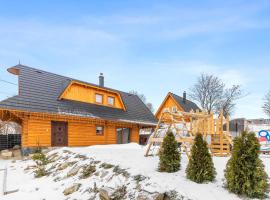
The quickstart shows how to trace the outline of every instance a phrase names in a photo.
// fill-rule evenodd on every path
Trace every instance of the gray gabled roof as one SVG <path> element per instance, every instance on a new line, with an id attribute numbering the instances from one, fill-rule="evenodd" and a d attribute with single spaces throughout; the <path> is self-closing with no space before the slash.
<path id="1" fill-rule="evenodd" d="M 126 109 L 126 111 L 120 109 L 104 106 L 68 100 L 60 100 L 58 99 L 62 92 L 73 79 L 52 73 L 37 69 L 22 65 L 18 65 L 13 68 L 17 68 L 20 70 L 19 79 L 19 88 L 20 94 L 16 96 L 7 99 L 0 102 L 0 108 L 36 112 L 45 112 L 57 114 L 72 115 L 76 115 L 84 117 L 90 117 L 99 118 L 107 120 L 119 121 L 123 121 L 141 124 L 155 124 L 156 120 L 153 114 L 141 100 L 138 96 L 124 92 L 112 89 L 120 94 Z M 96 86 L 98 85 L 88 83 L 87 84 Z"/>
<path id="2" fill-rule="evenodd" d="M 200 110 L 200 108 L 193 102 L 187 99 L 186 100 L 185 102 L 183 98 L 184 97 L 181 97 L 175 94 L 171 93 L 172 96 L 179 105 L 183 108 L 185 112 L 190 112 L 192 109 L 195 113 L 196 110 Z"/>

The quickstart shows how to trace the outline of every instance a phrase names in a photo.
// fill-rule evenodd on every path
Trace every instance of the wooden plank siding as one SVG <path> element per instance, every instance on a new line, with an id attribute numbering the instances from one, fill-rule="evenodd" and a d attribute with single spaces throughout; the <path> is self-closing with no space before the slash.
<path id="1" fill-rule="evenodd" d="M 63 99 L 67 99 L 72 100 L 89 103 L 100 105 L 112 107 L 121 109 L 125 109 L 120 95 L 116 92 L 111 91 L 100 88 L 94 87 L 89 85 L 85 85 L 78 83 L 71 83 L 71 84 L 61 96 L 60 98 Z M 95 94 L 99 94 L 103 96 L 103 102 L 100 104 L 101 103 L 96 103 Z M 108 97 L 113 97 L 114 99 L 114 105 L 109 105 L 108 101 Z"/>
<path id="2" fill-rule="evenodd" d="M 68 122 L 68 146 L 85 146 L 107 144 L 117 144 L 116 128 L 122 127 L 131 128 L 130 142 L 134 142 L 139 143 L 139 126 L 134 124 L 125 124 L 114 122 L 101 121 L 99 122 L 88 120 L 80 120 L 55 117 L 45 117 L 32 116 L 23 119 L 22 128 L 22 146 L 25 147 L 37 147 L 35 146 L 47 147 L 51 146 L 51 121 L 63 121 Z M 100 125 L 104 126 L 104 135 L 96 135 L 96 125 Z"/>
<path id="3" fill-rule="evenodd" d="M 171 95 L 168 95 L 167 97 L 161 105 L 157 113 L 156 114 L 156 118 L 159 119 L 160 119 L 161 115 L 164 110 L 164 109 L 169 108 L 171 111 L 172 107 L 176 107 L 178 110 L 179 111 L 184 111 L 182 107 L 173 99 Z"/>

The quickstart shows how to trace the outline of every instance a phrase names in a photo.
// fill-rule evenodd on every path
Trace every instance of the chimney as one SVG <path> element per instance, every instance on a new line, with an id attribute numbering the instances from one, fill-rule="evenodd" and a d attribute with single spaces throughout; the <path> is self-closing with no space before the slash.
<path id="1" fill-rule="evenodd" d="M 183 94 L 183 103 L 186 103 L 186 91 L 184 91 Z"/>
<path id="2" fill-rule="evenodd" d="M 103 73 L 100 73 L 99 78 L 99 85 L 100 87 L 104 87 L 104 78 Z"/>

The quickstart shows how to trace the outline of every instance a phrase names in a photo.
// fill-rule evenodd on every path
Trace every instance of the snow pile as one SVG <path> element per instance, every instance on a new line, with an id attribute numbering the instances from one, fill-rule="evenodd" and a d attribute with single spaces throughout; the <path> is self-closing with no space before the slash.
<path id="1" fill-rule="evenodd" d="M 60 148 L 49 152 L 47 155 L 50 160 L 46 167 L 48 175 L 40 178 L 34 178 L 34 170 L 35 163 L 31 160 L 13 162 L 9 161 L 0 161 L 0 169 L 4 164 L 8 164 L 8 180 L 7 191 L 19 189 L 19 192 L 13 193 L 0 198 L 2 200 L 20 200 L 25 199 L 30 200 L 53 199 L 78 199 L 82 200 L 91 199 L 99 199 L 100 193 L 107 193 L 111 196 L 116 196 L 120 199 L 136 199 L 141 196 L 150 199 L 154 199 L 159 195 L 166 192 L 178 197 L 173 199 L 193 199 L 191 200 L 204 199 L 235 200 L 240 198 L 223 188 L 223 172 L 228 158 L 220 158 L 214 157 L 214 161 L 217 172 L 217 177 L 215 183 L 197 184 L 186 179 L 185 171 L 188 160 L 185 155 L 182 155 L 181 170 L 175 173 L 161 173 L 157 171 L 158 163 L 158 157 L 154 156 L 144 157 L 145 147 L 132 143 L 123 145 L 105 145 L 77 148 Z M 270 162 L 266 156 L 262 157 L 268 173 L 270 172 Z"/>

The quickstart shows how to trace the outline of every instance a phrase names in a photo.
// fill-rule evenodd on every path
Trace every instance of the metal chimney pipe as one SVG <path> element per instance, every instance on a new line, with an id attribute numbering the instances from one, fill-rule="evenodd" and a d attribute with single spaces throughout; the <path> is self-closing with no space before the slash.
<path id="1" fill-rule="evenodd" d="M 104 87 L 104 78 L 103 73 L 100 73 L 99 78 L 99 85 L 100 87 Z"/>
<path id="2" fill-rule="evenodd" d="M 183 103 L 186 103 L 186 91 L 184 91 L 183 94 Z"/>

